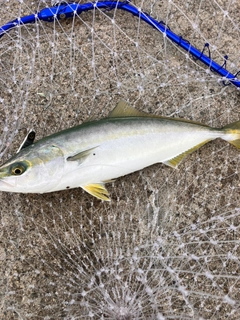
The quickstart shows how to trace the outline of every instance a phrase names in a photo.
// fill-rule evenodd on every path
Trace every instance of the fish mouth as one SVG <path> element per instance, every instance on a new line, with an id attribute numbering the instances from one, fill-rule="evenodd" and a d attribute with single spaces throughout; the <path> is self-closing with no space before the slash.
<path id="1" fill-rule="evenodd" d="M 16 181 L 14 178 L 14 182 L 10 182 L 5 180 L 4 178 L 4 180 L 0 178 L 0 191 L 10 191 L 8 192 L 14 191 L 14 189 L 16 186 Z"/>

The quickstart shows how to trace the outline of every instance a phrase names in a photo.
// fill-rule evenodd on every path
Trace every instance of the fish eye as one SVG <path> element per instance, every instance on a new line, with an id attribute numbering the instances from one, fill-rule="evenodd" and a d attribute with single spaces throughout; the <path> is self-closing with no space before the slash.
<path id="1" fill-rule="evenodd" d="M 13 172 L 15 175 L 19 175 L 22 174 L 23 170 L 22 172 L 22 168 L 15 168 L 13 171 Z"/>
<path id="2" fill-rule="evenodd" d="M 11 174 L 18 176 L 22 174 L 26 171 L 27 168 L 26 167 L 23 163 L 18 163 L 11 166 Z"/>

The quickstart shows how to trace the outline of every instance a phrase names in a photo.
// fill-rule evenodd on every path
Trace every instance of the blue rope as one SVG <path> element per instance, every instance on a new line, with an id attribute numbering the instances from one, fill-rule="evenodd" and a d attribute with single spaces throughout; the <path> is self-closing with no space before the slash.
<path id="1" fill-rule="evenodd" d="M 71 18 L 76 14 L 80 14 L 85 11 L 94 10 L 94 8 L 111 10 L 112 9 L 120 9 L 128 12 L 144 21 L 162 33 L 173 42 L 183 49 L 197 60 L 199 60 L 207 66 L 212 71 L 224 78 L 222 81 L 224 85 L 232 84 L 237 87 L 240 87 L 240 81 L 237 77 L 239 73 L 233 74 L 226 70 L 227 55 L 222 66 L 211 59 L 210 49 L 208 44 L 205 44 L 204 48 L 201 52 L 193 46 L 186 40 L 171 31 L 169 27 L 162 21 L 159 22 L 147 14 L 130 5 L 128 1 L 124 2 L 101 1 L 96 3 L 74 4 L 64 4 L 53 7 L 46 8 L 35 14 L 25 16 L 9 22 L 0 28 L 0 38 L 9 30 L 17 26 L 36 22 L 38 20 L 52 22 L 56 19 L 60 20 L 62 19 Z M 204 54 L 206 47 L 208 50 L 208 56 Z"/>

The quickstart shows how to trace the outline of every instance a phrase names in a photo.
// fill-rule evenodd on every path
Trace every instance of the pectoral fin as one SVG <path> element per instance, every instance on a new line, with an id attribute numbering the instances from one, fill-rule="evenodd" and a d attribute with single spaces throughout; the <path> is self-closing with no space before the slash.
<path id="1" fill-rule="evenodd" d="M 196 150 L 198 149 L 205 144 L 211 140 L 207 140 L 203 142 L 186 151 L 181 154 L 180 154 L 175 157 L 164 162 L 163 162 L 164 164 L 169 166 L 173 168 L 176 168 L 183 159 L 188 155 L 192 153 Z"/>
<path id="2" fill-rule="evenodd" d="M 32 144 L 33 144 L 35 137 L 35 132 L 32 128 L 28 133 L 21 145 L 18 150 L 17 153 L 21 150 L 31 145 Z"/>
<path id="3" fill-rule="evenodd" d="M 81 152 L 67 158 L 67 161 L 79 161 L 77 162 L 82 163 L 91 153 L 92 155 L 93 150 L 97 148 L 98 147 L 95 147 L 82 151 Z"/>
<path id="4" fill-rule="evenodd" d="M 97 198 L 106 201 L 110 201 L 109 194 L 105 187 L 103 183 L 93 183 L 82 187 L 85 191 Z"/>

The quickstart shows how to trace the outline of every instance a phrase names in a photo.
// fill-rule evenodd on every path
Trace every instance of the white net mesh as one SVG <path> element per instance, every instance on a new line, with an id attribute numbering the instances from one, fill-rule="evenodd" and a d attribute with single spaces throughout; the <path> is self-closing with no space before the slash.
<path id="1" fill-rule="evenodd" d="M 160 163 L 117 180 L 114 184 L 108 186 L 112 201 L 104 203 L 92 197 L 80 189 L 76 189 L 42 195 L 1 193 L 0 266 L 0 319 L 227 319 L 239 319 L 240 255 L 239 205 L 240 193 L 239 171 L 240 151 L 221 140 L 215 140 L 191 155 L 175 170 Z M 140 19 L 120 10 L 95 10 L 68 19 L 51 23 L 39 21 L 34 24 L 17 27 L 0 38 L 0 150 L 2 162 L 15 154 L 28 129 L 35 128 L 37 139 L 80 123 L 90 117 L 99 118 L 107 115 L 122 98 L 138 109 L 157 114 L 195 120 L 217 127 L 239 120 L 239 92 L 235 86 L 223 86 L 219 77 Z M 223 64 L 225 54 L 229 56 L 226 68 L 235 74 L 240 66 L 239 41 L 240 37 L 239 20 L 240 3 L 233 0 L 172 1 L 134 0 L 133 5 L 160 21 L 164 21 L 173 31 L 201 50 L 206 42 L 210 45 L 211 55 L 216 62 Z M 25 1 L 0 1 L 0 21 L 2 25 L 11 20 L 33 13 L 53 4 L 49 1 Z"/>

